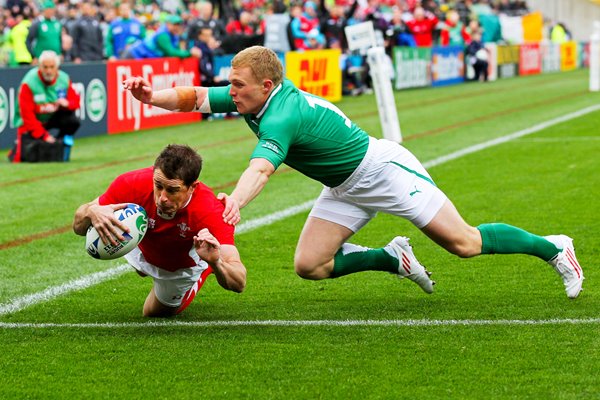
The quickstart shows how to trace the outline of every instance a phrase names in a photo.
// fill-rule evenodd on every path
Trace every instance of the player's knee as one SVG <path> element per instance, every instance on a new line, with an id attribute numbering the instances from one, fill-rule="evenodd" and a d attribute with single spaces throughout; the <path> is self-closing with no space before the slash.
<path id="1" fill-rule="evenodd" d="M 473 257 L 481 253 L 481 244 L 476 237 L 472 237 L 469 235 L 465 236 L 448 244 L 446 248 L 449 252 L 458 256 L 462 258 L 468 258 Z"/>
<path id="2" fill-rule="evenodd" d="M 468 258 L 473 256 L 476 254 L 472 254 L 472 252 L 469 246 L 464 243 L 453 243 L 446 247 L 446 248 L 449 252 L 462 258 Z"/>
<path id="3" fill-rule="evenodd" d="M 310 259 L 296 255 L 294 262 L 294 266 L 296 274 L 300 277 L 304 279 L 319 279 L 316 275 L 317 266 Z"/>

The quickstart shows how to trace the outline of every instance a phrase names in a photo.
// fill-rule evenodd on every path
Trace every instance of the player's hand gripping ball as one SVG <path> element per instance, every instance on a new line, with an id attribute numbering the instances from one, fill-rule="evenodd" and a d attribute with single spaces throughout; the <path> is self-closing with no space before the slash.
<path id="1" fill-rule="evenodd" d="M 142 240 L 147 230 L 148 220 L 146 212 L 143 207 L 136 204 L 131 203 L 125 208 L 114 211 L 115 218 L 121 222 L 129 228 L 129 233 L 121 233 L 125 237 L 125 241 L 118 241 L 118 245 L 104 244 L 100 238 L 96 229 L 91 225 L 86 233 L 86 251 L 94 258 L 105 260 L 113 259 L 121 257 L 133 250 Z"/>

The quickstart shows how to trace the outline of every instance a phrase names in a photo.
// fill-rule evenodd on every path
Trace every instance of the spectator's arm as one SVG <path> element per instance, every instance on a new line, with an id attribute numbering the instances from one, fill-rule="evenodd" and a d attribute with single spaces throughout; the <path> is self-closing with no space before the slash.
<path id="1" fill-rule="evenodd" d="M 50 136 L 48 132 L 37 118 L 35 110 L 37 106 L 34 101 L 33 94 L 28 85 L 22 84 L 19 91 L 19 110 L 23 123 L 24 129 L 29 132 L 32 137 L 39 139 L 46 140 L 47 137 Z"/>
<path id="2" fill-rule="evenodd" d="M 291 22 L 290 25 L 291 31 L 294 38 L 306 39 L 307 35 L 300 29 L 300 21 L 298 18 L 294 18 Z"/>
<path id="3" fill-rule="evenodd" d="M 30 27 L 26 40 L 26 46 L 29 52 L 33 57 L 33 58 L 37 58 L 33 51 L 34 43 L 36 41 L 39 28 L 39 23 L 40 22 L 36 21 Z"/>
<path id="4" fill-rule="evenodd" d="M 80 108 L 80 95 L 75 91 L 71 81 L 69 81 L 69 84 L 66 98 L 69 104 L 68 109 L 72 111 L 76 110 Z"/>
<path id="5" fill-rule="evenodd" d="M 163 52 L 166 57 L 176 57 L 183 58 L 190 57 L 191 54 L 190 51 L 177 48 L 172 45 L 171 40 L 167 34 L 162 34 L 157 36 L 157 47 Z"/>
<path id="6" fill-rule="evenodd" d="M 450 41 L 450 38 L 448 29 L 442 29 L 440 35 L 440 45 L 443 46 L 448 46 Z"/>
<path id="7" fill-rule="evenodd" d="M 115 56 L 114 51 L 113 39 L 113 35 L 111 27 L 109 26 L 107 30 L 107 34 L 104 41 L 104 53 L 107 58 L 109 58 Z"/>
<path id="8" fill-rule="evenodd" d="M 347 11 L 345 15 L 345 18 L 344 25 L 347 25 L 347 20 L 351 18 L 354 14 L 355 13 L 358 6 L 358 0 L 355 0 Z"/>
<path id="9" fill-rule="evenodd" d="M 80 25 L 79 23 L 75 23 L 74 27 L 72 29 L 72 46 L 71 53 L 73 60 L 80 58 L 80 39 L 82 35 L 80 31 Z M 61 49 L 62 47 L 62 34 L 61 36 Z M 67 29 L 63 29 L 63 33 L 65 33 Z"/>
<path id="10" fill-rule="evenodd" d="M 471 39 L 471 36 L 465 27 L 463 27 L 461 31 L 461 34 L 465 43 L 467 44 L 470 43 Z"/>

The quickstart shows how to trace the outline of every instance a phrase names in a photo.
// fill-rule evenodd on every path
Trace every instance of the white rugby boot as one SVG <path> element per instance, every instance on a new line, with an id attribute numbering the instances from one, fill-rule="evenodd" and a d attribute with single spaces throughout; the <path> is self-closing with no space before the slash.
<path id="1" fill-rule="evenodd" d="M 583 271 L 576 258 L 572 239 L 565 235 L 552 235 L 546 236 L 544 238 L 554 244 L 557 248 L 562 249 L 555 257 L 547 262 L 552 266 L 562 279 L 564 284 L 566 293 L 568 297 L 573 299 L 577 297 L 581 291 L 584 278 Z"/>
<path id="2" fill-rule="evenodd" d="M 399 236 L 393 239 L 388 245 L 396 254 L 399 261 L 398 276 L 401 278 L 405 277 L 414 282 L 421 287 L 422 290 L 429 294 L 433 293 L 433 285 L 436 283 L 430 279 L 430 273 L 418 262 L 409 243 L 409 239 L 405 237 Z"/>

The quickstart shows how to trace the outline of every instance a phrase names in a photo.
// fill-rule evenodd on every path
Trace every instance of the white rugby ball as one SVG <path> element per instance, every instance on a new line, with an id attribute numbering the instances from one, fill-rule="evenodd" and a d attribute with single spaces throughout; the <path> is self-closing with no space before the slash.
<path id="1" fill-rule="evenodd" d="M 148 221 L 147 214 L 143 207 L 136 204 L 130 203 L 126 208 L 117 210 L 114 213 L 116 219 L 121 222 L 129 228 L 129 233 L 123 233 L 125 241 L 118 241 L 118 245 L 104 244 L 100 238 L 96 229 L 92 226 L 89 227 L 86 236 L 86 249 L 89 255 L 95 258 L 105 260 L 113 259 L 121 257 L 133 250 L 141 241 L 146 233 Z"/>

